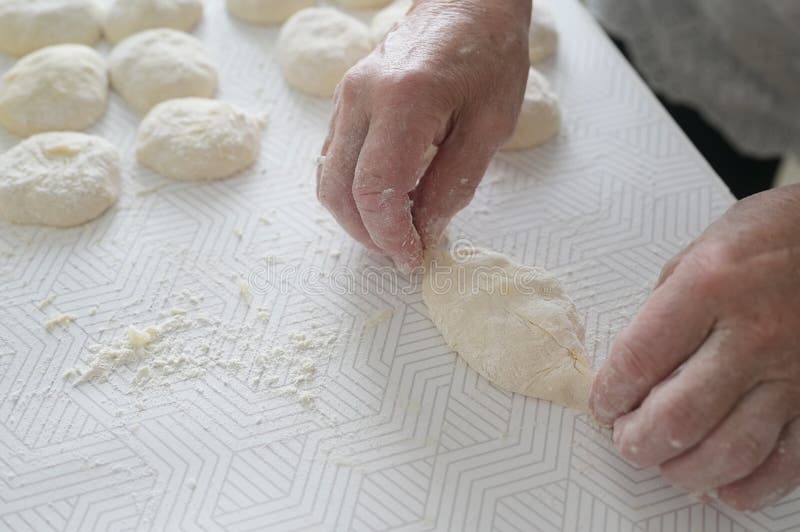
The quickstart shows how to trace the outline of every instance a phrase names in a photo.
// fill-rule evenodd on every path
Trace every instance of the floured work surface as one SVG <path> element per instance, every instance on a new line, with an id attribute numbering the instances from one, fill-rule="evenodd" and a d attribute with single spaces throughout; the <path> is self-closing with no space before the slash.
<path id="1" fill-rule="evenodd" d="M 281 78 L 272 53 L 277 31 L 233 21 L 214 0 L 197 32 L 220 66 L 220 99 L 270 115 L 258 164 L 238 178 L 207 184 L 166 182 L 134 164 L 133 141 L 137 117 L 113 94 L 109 114 L 92 130 L 121 148 L 125 165 L 121 202 L 98 220 L 73 230 L 0 226 L 0 529 L 23 530 L 379 530 L 790 530 L 800 528 L 800 498 L 796 495 L 766 512 L 744 516 L 722 506 L 704 506 L 666 483 L 655 470 L 639 471 L 625 464 L 587 416 L 494 389 L 456 358 L 427 317 L 419 288 L 392 276 L 387 260 L 366 254 L 342 233 L 314 199 L 315 159 L 329 120 L 330 102 L 291 93 Z M 451 234 L 556 274 L 586 320 L 587 351 L 595 368 L 605 356 L 610 342 L 648 292 L 662 264 L 731 204 L 731 197 L 577 3 L 566 1 L 553 5 L 563 38 L 556 58 L 540 67 L 562 98 L 565 126 L 557 139 L 538 149 L 497 156 L 473 203 L 456 219 Z M 0 133 L 0 148 L 8 149 L 16 140 Z"/>

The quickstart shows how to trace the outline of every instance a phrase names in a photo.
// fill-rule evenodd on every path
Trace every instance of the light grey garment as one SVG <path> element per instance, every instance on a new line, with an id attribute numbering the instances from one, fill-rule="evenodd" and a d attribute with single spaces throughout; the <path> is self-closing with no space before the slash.
<path id="1" fill-rule="evenodd" d="M 800 153 L 800 0 L 586 0 L 591 10 L 611 33 L 624 39 L 628 45 L 634 61 L 652 87 L 676 101 L 692 105 L 727 136 L 740 150 L 755 156 L 778 156 L 787 152 Z"/>

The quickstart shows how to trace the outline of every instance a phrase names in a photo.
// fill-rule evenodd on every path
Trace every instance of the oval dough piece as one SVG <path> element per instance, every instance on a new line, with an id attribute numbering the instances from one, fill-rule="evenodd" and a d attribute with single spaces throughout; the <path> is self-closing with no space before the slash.
<path id="1" fill-rule="evenodd" d="M 216 68 L 208 53 L 199 40 L 185 33 L 171 29 L 161 28 L 138 33 L 126 39 L 114 48 L 109 58 L 111 79 L 112 86 L 132 107 L 141 113 L 145 113 L 157 104 L 170 99 L 188 97 L 211 97 L 216 89 L 218 80 Z"/>
<path id="2" fill-rule="evenodd" d="M 181 31 L 191 31 L 201 18 L 203 13 L 203 0 L 114 0 L 108 10 L 103 28 L 106 38 L 112 42 L 116 43 L 140 31 L 157 28 L 169 28 Z"/>
<path id="3" fill-rule="evenodd" d="M 119 195 L 120 177 L 120 157 L 118 151 L 107 141 L 99 137 L 73 132 L 53 132 L 36 135 L 23 141 L 0 156 L 0 218 L 6 221 L 19 224 L 32 224 L 62 227 L 75 226 L 96 218 L 115 202 Z"/>
<path id="4" fill-rule="evenodd" d="M 185 98 L 166 101 L 153 108 L 139 126 L 136 143 L 136 153 L 138 161 L 164 177 L 180 180 L 210 180 L 228 177 L 250 166 L 257 158 L 264 118 L 250 115 L 230 104 L 214 100 L 197 98 Z"/>
<path id="5" fill-rule="evenodd" d="M 575 307 L 556 279 L 545 271 L 516 263 L 502 255 L 481 249 L 467 249 L 456 252 L 455 256 L 447 252 L 431 253 L 423 284 L 423 297 L 434 322 L 449 345 L 462 356 L 471 368 L 502 389 L 551 401 L 578 410 L 588 411 L 588 397 L 592 380 L 592 373 L 583 347 L 584 331 Z"/>
<path id="6" fill-rule="evenodd" d="M 552 13 L 549 7 L 542 3 L 541 0 L 535 0 L 532 12 L 531 26 L 529 33 L 529 50 L 530 62 L 533 64 L 540 62 L 550 57 L 556 52 L 558 45 L 558 33 Z"/>
<path id="7" fill-rule="evenodd" d="M 108 96 L 108 79 L 105 59 L 93 49 L 84 45 L 62 44 L 40 49 L 22 58 L 3 76 L 0 88 L 0 124 L 15 135 L 26 136 L 45 131 L 66 130 L 83 130 L 95 122 L 106 112 Z"/>
<path id="8" fill-rule="evenodd" d="M 368 9 L 377 8 L 385 6 L 393 0 L 335 0 L 336 3 L 341 6 L 348 9 Z"/>
<path id="9" fill-rule="evenodd" d="M 511 137 L 501 149 L 506 151 L 530 148 L 541 144 L 553 138 L 560 130 L 561 116 L 557 95 L 552 91 L 548 80 L 532 67 L 529 74 L 524 98 L 517 125 Z"/>
<path id="10" fill-rule="evenodd" d="M 370 31 L 372 39 L 375 44 L 380 43 L 397 23 L 402 20 L 411 8 L 413 4 L 412 0 L 396 0 L 395 2 L 379 12 L 374 16 L 370 24 Z"/>
<path id="11" fill-rule="evenodd" d="M 372 51 L 372 43 L 368 28 L 358 20 L 331 8 L 308 8 L 298 12 L 285 23 L 280 33 L 277 45 L 277 58 L 285 78 L 292 87 L 308 94 L 324 97 L 332 96 L 337 85 L 347 71 L 361 59 Z"/>
<path id="12" fill-rule="evenodd" d="M 102 11 L 95 0 L 1 0 L 0 5 L 0 51 L 15 56 L 21 56 L 43 47 L 63 43 L 93 44 L 100 38 Z"/>
<path id="13" fill-rule="evenodd" d="M 268 25 L 279 24 L 285 21 L 295 13 L 303 9 L 316 5 L 316 0 L 226 0 L 226 4 L 228 11 L 236 17 L 246 22 L 255 24 Z"/>

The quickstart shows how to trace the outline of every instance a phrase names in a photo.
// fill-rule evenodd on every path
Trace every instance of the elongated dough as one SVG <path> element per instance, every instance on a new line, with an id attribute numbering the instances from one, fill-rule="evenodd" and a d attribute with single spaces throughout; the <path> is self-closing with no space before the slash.
<path id="1" fill-rule="evenodd" d="M 584 331 L 575 307 L 556 279 L 545 271 L 516 263 L 501 254 L 479 249 L 466 249 L 456 253 L 438 252 L 429 255 L 423 288 L 423 297 L 433 320 L 447 342 L 472 368 L 497 386 L 506 390 L 544 399 L 582 411 L 588 410 L 588 397 L 591 386 L 592 375 L 583 345 Z"/>

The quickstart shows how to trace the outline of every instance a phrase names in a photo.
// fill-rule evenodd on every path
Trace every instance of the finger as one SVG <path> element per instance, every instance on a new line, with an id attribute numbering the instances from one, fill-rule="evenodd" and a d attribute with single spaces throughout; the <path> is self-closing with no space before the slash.
<path id="1" fill-rule="evenodd" d="M 630 324 L 616 337 L 608 358 L 595 377 L 590 397 L 590 408 L 599 422 L 610 426 L 619 416 L 629 412 L 639 404 L 653 387 L 667 377 L 701 345 L 713 326 L 713 312 L 710 302 L 690 273 L 678 269 L 669 281 L 656 289 L 638 312 Z"/>
<path id="2" fill-rule="evenodd" d="M 319 201 L 329 210 L 340 225 L 356 240 L 370 249 L 377 249 L 363 223 L 352 194 L 352 186 L 359 155 L 369 127 L 369 121 L 366 115 L 355 111 L 340 112 L 319 173 L 317 192 Z"/>
<path id="3" fill-rule="evenodd" d="M 436 120 L 425 116 L 398 116 L 397 111 L 373 118 L 357 164 L 352 190 L 356 205 L 364 225 L 373 242 L 392 258 L 400 268 L 409 271 L 421 265 L 422 259 L 422 245 L 418 234 L 412 222 L 409 194 L 415 187 L 427 148 L 432 144 L 443 124 Z"/>
<path id="4" fill-rule="evenodd" d="M 703 345 L 676 374 L 653 390 L 636 410 L 618 419 L 614 425 L 614 442 L 623 456 L 642 467 L 655 466 L 681 454 L 701 441 L 731 412 L 739 400 L 756 384 L 757 368 L 748 367 L 748 359 L 740 355 L 741 347 L 736 345 L 727 331 L 714 331 Z"/>
<path id="5" fill-rule="evenodd" d="M 451 219 L 470 202 L 497 148 L 497 144 L 488 142 L 476 123 L 469 121 L 461 121 L 453 130 L 443 143 L 421 180 L 414 195 L 413 219 L 425 248 L 433 247 L 437 244 Z"/>
<path id="6" fill-rule="evenodd" d="M 740 401 L 734 409 L 712 433 L 694 448 L 662 465 L 661 469 L 664 476 L 674 484 L 696 492 L 708 491 L 733 482 L 750 474 L 763 462 L 774 448 L 787 421 L 798 414 L 797 400 L 784 383 L 772 381 L 760 384 Z"/>
<path id="7" fill-rule="evenodd" d="M 776 503 L 795 488 L 800 486 L 800 418 L 796 418 L 785 427 L 775 448 L 767 458 L 756 470 L 746 477 L 719 489 L 717 494 L 722 501 L 739 510 L 755 511 Z"/>

